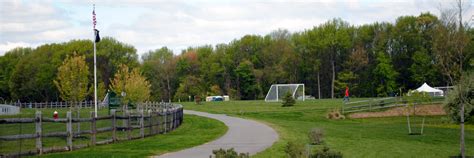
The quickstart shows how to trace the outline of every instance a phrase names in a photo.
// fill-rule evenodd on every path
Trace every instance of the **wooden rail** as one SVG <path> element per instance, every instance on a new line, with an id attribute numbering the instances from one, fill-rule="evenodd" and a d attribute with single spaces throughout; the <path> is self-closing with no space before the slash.
<path id="1" fill-rule="evenodd" d="M 70 111 L 66 113 L 66 118 L 58 119 L 42 117 L 41 111 L 37 111 L 34 118 L 10 118 L 0 119 L 0 125 L 4 124 L 33 123 L 35 124 L 35 133 L 31 134 L 24 134 L 0 136 L 0 141 L 13 141 L 23 139 L 36 139 L 36 150 L 27 151 L 23 151 L 19 153 L 0 153 L 0 157 L 13 157 L 49 153 L 53 152 L 70 151 L 84 147 L 113 143 L 125 140 L 139 139 L 150 136 L 171 131 L 175 129 L 181 125 L 183 121 L 183 109 L 181 105 L 172 105 L 160 110 L 154 109 L 149 109 L 145 115 L 144 113 L 144 109 L 139 110 L 137 114 L 133 114 L 129 111 L 125 111 L 123 115 L 116 115 L 116 111 L 112 110 L 110 115 L 106 116 L 94 117 L 96 113 L 92 112 L 90 114 L 90 118 L 73 118 Z M 53 147 L 47 148 L 43 146 L 43 137 L 55 137 L 66 138 L 66 147 Z M 48 122 L 65 124 L 67 130 L 63 132 L 43 132 L 43 126 L 44 122 Z M 87 144 L 73 145 L 73 139 L 85 134 L 90 134 L 90 143 Z M 79 122 L 90 122 L 90 130 L 72 131 L 73 123 L 77 123 Z M 111 132 L 111 138 L 103 141 L 97 141 L 96 137 L 98 133 Z M 110 127 L 97 128 L 97 120 L 110 120 L 111 124 Z M 117 136 L 117 131 L 126 131 L 127 139 L 119 139 Z M 139 136 L 132 136 L 132 130 L 139 129 Z M 124 126 L 119 126 L 117 120 L 124 120 Z M 132 120 L 137 120 L 138 125 L 132 125 Z M 145 128 L 149 129 L 147 134 L 145 132 Z"/>
<path id="2" fill-rule="evenodd" d="M 344 102 L 341 109 L 342 114 L 356 112 L 365 111 L 369 111 L 388 108 L 394 107 L 407 106 L 407 101 L 402 98 L 398 97 L 386 97 L 388 98 L 374 99 L 364 100 L 352 102 Z M 432 104 L 436 104 L 440 103 L 445 99 L 442 97 L 433 97 L 428 103 Z"/>

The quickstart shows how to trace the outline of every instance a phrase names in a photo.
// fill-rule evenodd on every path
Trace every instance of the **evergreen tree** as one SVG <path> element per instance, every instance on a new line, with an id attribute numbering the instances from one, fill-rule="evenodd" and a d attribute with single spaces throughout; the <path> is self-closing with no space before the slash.
<path id="1" fill-rule="evenodd" d="M 291 93 L 289 92 L 287 92 L 284 97 L 283 100 L 282 108 L 283 107 L 287 107 L 294 106 L 294 105 L 296 102 Z"/>

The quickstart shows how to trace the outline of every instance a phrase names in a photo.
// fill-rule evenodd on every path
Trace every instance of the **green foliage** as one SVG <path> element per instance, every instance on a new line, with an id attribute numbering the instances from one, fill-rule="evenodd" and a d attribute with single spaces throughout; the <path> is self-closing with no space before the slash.
<path id="1" fill-rule="evenodd" d="M 110 87 L 110 78 L 111 80 L 122 64 L 126 65 L 131 68 L 135 68 L 139 65 L 138 58 L 138 54 L 136 53 L 136 49 L 132 46 L 128 44 L 118 41 L 116 39 L 109 37 L 103 37 L 97 45 L 97 63 L 98 75 L 106 87 Z M 89 48 L 87 55 L 88 62 L 90 68 L 93 68 L 93 59 L 92 46 L 92 42 L 86 46 L 84 45 L 78 45 L 81 47 Z"/>
<path id="2" fill-rule="evenodd" d="M 255 77 L 253 73 L 254 68 L 251 62 L 247 60 L 243 60 L 235 70 L 236 75 L 238 79 L 237 81 L 238 87 L 239 89 L 240 87 L 240 93 L 241 99 L 247 100 L 248 99 L 257 99 L 256 97 L 258 93 L 258 90 Z"/>
<path id="3" fill-rule="evenodd" d="M 297 101 L 293 98 L 292 93 L 288 92 L 287 92 L 284 97 L 283 100 L 282 107 L 289 107 L 294 106 L 294 105 L 296 102 Z"/>
<path id="4" fill-rule="evenodd" d="M 1 95 L 3 99 L 19 100 L 22 102 L 30 102 L 55 101 L 60 99 L 60 94 L 53 81 L 56 77 L 58 72 L 58 68 L 62 65 L 63 61 L 74 52 L 79 56 L 85 56 L 85 60 L 89 69 L 89 72 L 93 72 L 93 52 L 92 47 L 93 43 L 89 40 L 70 40 L 72 41 L 61 43 L 41 45 L 34 49 L 30 48 L 17 48 L 7 52 L 4 56 L 0 56 L 0 93 L 8 93 Z M 132 46 L 119 42 L 111 37 L 105 37 L 97 45 L 97 72 L 98 82 L 103 82 L 106 89 L 109 85 L 109 81 L 119 65 L 123 63 L 133 67 L 138 66 L 136 50 Z M 89 81 L 93 81 L 93 75 L 89 75 Z"/>
<path id="5" fill-rule="evenodd" d="M 214 150 L 212 151 L 215 157 L 216 158 L 250 158 L 249 153 L 242 153 L 238 154 L 235 150 L 234 152 L 234 148 L 232 148 L 225 150 L 221 148 L 217 150 Z"/>
<path id="6" fill-rule="evenodd" d="M 342 90 L 348 85 L 351 89 L 351 95 L 358 97 L 388 96 L 400 90 L 414 89 L 424 82 L 430 83 L 434 86 L 452 85 L 457 82 L 462 71 L 472 69 L 474 53 L 474 41 L 470 40 L 474 35 L 474 29 L 469 28 L 458 30 L 457 24 L 444 17 L 440 19 L 429 13 L 423 13 L 417 16 L 400 16 L 395 23 L 379 22 L 358 26 L 354 26 L 341 19 L 333 19 L 309 29 L 296 32 L 280 29 L 273 31 L 266 35 L 245 35 L 235 39 L 228 43 L 190 47 L 175 55 L 171 50 L 165 47 L 150 51 L 142 56 L 143 62 L 139 62 L 136 50 L 133 46 L 105 36 L 97 45 L 97 57 L 98 79 L 106 88 L 110 87 L 110 82 L 123 63 L 131 68 L 140 67 L 140 70 L 151 84 L 151 100 L 178 100 L 187 95 L 184 82 L 189 82 L 189 75 L 200 81 L 199 90 L 202 95 L 217 94 L 216 89 L 212 89 L 216 84 L 220 89 L 218 94 L 229 95 L 234 99 L 261 99 L 272 84 L 279 83 L 305 83 L 306 94 L 323 98 L 343 96 Z M 86 56 L 86 62 L 89 68 L 89 72 L 93 72 L 92 40 L 73 40 L 63 43 L 41 45 L 35 49 L 25 48 L 10 51 L 0 58 L 0 93 L 3 99 L 27 101 L 43 101 L 59 99 L 59 93 L 55 87 L 53 81 L 57 75 L 57 69 L 71 52 Z M 88 80 L 92 80 L 91 74 Z"/>
<path id="7" fill-rule="evenodd" d="M 104 99 L 107 92 L 107 88 L 106 88 L 104 83 L 102 82 L 98 82 L 97 85 L 97 94 L 98 100 L 102 101 L 102 99 Z M 89 92 L 90 96 L 94 96 L 94 88 L 92 83 L 89 89 Z"/>
<path id="8" fill-rule="evenodd" d="M 11 96 L 15 100 L 19 100 L 23 102 L 27 101 L 46 100 L 55 100 L 59 97 L 59 93 L 53 82 L 56 77 L 56 75 L 59 65 L 62 64 L 64 58 L 57 58 L 55 53 L 51 50 L 56 50 L 54 49 L 61 46 L 57 44 L 52 44 L 50 45 L 44 45 L 37 48 L 31 53 L 21 58 L 16 65 L 14 70 L 11 75 L 9 83 Z"/>
<path id="9" fill-rule="evenodd" d="M 450 19 L 451 18 L 442 17 L 440 24 L 435 27 L 432 41 L 433 43 L 433 54 L 436 60 L 436 63 L 439 69 L 442 73 L 447 79 L 447 81 L 450 85 L 454 85 L 460 78 L 469 60 L 465 57 L 469 56 L 468 52 L 472 53 L 472 46 L 470 51 L 467 46 L 473 44 L 472 37 L 467 32 L 464 27 L 460 27 L 456 20 Z M 450 16 L 449 13 L 445 13 L 444 12 L 445 16 Z"/>
<path id="10" fill-rule="evenodd" d="M 451 119 L 453 121 L 458 123 L 461 121 L 460 112 L 461 106 L 464 105 L 464 120 L 465 122 L 469 122 L 474 121 L 473 119 L 472 121 L 472 116 L 474 116 L 474 72 L 469 72 L 471 73 L 466 73 L 454 88 L 454 89 L 448 92 L 448 95 L 444 103 L 444 106 L 445 110 Z"/>
<path id="11" fill-rule="evenodd" d="M 11 100 L 12 98 L 11 94 L 10 93 L 10 84 L 13 84 L 10 81 L 12 74 L 15 69 L 16 65 L 22 58 L 26 56 L 32 52 L 32 48 L 16 48 L 6 52 L 4 56 L 0 56 L 0 95 L 3 99 L 7 100 Z"/>
<path id="12" fill-rule="evenodd" d="M 222 90 L 218 85 L 214 85 L 212 86 L 211 86 L 210 90 L 209 95 L 222 95 Z"/>
<path id="13" fill-rule="evenodd" d="M 120 96 L 125 91 L 125 95 L 122 100 L 124 104 L 131 103 L 138 103 L 143 102 L 148 100 L 150 96 L 150 85 L 146 78 L 142 76 L 137 67 L 129 71 L 129 67 L 125 65 L 121 65 L 113 80 L 111 80 L 111 90 Z"/>
<path id="14" fill-rule="evenodd" d="M 201 79 L 194 76 L 187 76 L 187 77 L 183 79 L 182 84 L 181 82 L 174 97 L 175 99 L 176 100 L 187 101 L 189 96 L 190 96 L 193 98 L 195 98 L 195 96 L 200 96 L 201 99 L 205 94 L 204 88 L 202 83 L 204 82 Z"/>
<path id="15" fill-rule="evenodd" d="M 318 145 L 322 143 L 323 141 L 324 132 L 323 129 L 317 128 L 312 128 L 308 134 L 308 139 L 309 137 L 310 144 L 314 145 Z"/>
<path id="16" fill-rule="evenodd" d="M 413 91 L 409 91 L 409 93 L 405 94 L 403 97 L 403 101 L 407 103 L 409 106 L 410 107 L 421 104 L 425 103 L 429 103 L 432 99 L 432 98 L 428 93 L 424 92 Z"/>
<path id="17" fill-rule="evenodd" d="M 414 81 L 412 82 L 418 85 L 420 85 L 427 81 L 433 81 L 435 82 L 430 82 L 435 85 L 439 85 L 440 83 L 438 79 L 439 74 L 440 74 L 435 67 L 437 66 L 431 61 L 435 60 L 425 51 L 416 51 L 412 57 L 413 63 L 409 69 L 412 75 L 411 79 Z"/>
<path id="18" fill-rule="evenodd" d="M 172 51 L 166 47 L 164 47 L 159 49 L 149 52 L 142 56 L 143 62 L 143 66 L 142 64 L 141 70 L 143 74 L 151 84 L 151 98 L 149 99 L 156 100 L 168 100 L 172 99 L 173 85 L 176 84 L 176 59 Z"/>
<path id="19" fill-rule="evenodd" d="M 326 146 L 324 146 L 322 150 L 317 150 L 316 153 L 311 155 L 310 158 L 342 158 L 343 156 L 344 155 L 340 152 L 336 151 L 330 151 L 330 148 Z"/>
<path id="20" fill-rule="evenodd" d="M 89 74 L 88 67 L 85 60 L 85 56 L 77 56 L 73 55 L 75 56 L 68 57 L 58 69 L 56 80 L 53 81 L 60 93 L 61 98 L 66 101 L 78 102 L 84 100 L 88 94 L 88 89 L 89 81 L 88 76 Z"/>
<path id="21" fill-rule="evenodd" d="M 305 153 L 305 149 L 304 144 L 296 141 L 288 141 L 284 149 L 285 153 L 286 153 L 287 157 L 292 158 L 303 158 Z"/>
<path id="22" fill-rule="evenodd" d="M 344 96 L 346 87 L 350 87 L 352 89 L 350 90 L 356 89 L 358 88 L 358 84 L 354 82 L 358 77 L 359 76 L 350 71 L 344 71 L 339 73 L 338 74 L 338 78 L 335 82 L 336 87 L 335 88 L 339 95 L 340 96 Z M 353 84 L 350 84 L 351 83 Z"/>
<path id="23" fill-rule="evenodd" d="M 376 91 L 379 97 L 380 96 L 388 96 L 389 91 L 390 92 L 395 92 L 397 89 L 396 79 L 398 75 L 398 72 L 396 72 L 392 65 L 390 59 L 383 52 L 379 52 L 378 54 L 377 52 L 377 64 L 373 72 L 374 77 L 377 79 L 376 85 L 377 85 Z"/>

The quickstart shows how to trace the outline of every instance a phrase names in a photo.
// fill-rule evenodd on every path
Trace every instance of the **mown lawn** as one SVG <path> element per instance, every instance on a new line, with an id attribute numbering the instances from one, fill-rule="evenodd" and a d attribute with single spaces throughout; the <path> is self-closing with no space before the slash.
<path id="1" fill-rule="evenodd" d="M 227 127 L 223 123 L 219 121 L 193 115 L 185 115 L 183 124 L 175 130 L 166 134 L 161 134 L 136 140 L 126 141 L 120 141 L 119 143 L 86 148 L 70 152 L 55 153 L 42 155 L 42 157 L 144 157 L 163 154 L 164 153 L 176 151 L 192 147 L 211 141 L 220 137 L 227 131 Z M 0 153 L 10 153 L 35 149 L 35 139 L 28 139 L 20 141 L 0 141 Z M 34 133 L 34 124 L 5 124 L 1 126 L 0 135 L 9 135 L 23 133 Z M 57 147 L 66 146 L 66 138 L 43 138 L 43 147 Z M 43 132 L 57 132 L 66 130 L 65 124 L 57 123 L 44 123 L 43 127 Z M 45 117 L 51 117 L 53 110 L 59 110 L 59 117 L 64 117 L 67 109 L 42 109 Z M 15 117 L 34 117 L 34 110 L 30 109 L 23 109 L 21 115 L 11 116 L 2 116 L 2 118 Z M 73 144 L 86 144 L 90 142 L 89 135 L 84 135 L 84 138 L 74 139 Z M 111 139 L 111 133 L 108 132 L 97 135 L 97 141 Z M 110 120 L 97 121 L 98 128 L 103 127 L 110 126 Z M 81 111 L 81 117 L 86 117 L 90 116 L 88 108 Z M 90 128 L 90 123 L 81 123 L 81 130 L 86 130 Z M 118 138 L 126 138 L 126 132 L 118 132 Z M 99 111 L 99 115 L 107 115 L 106 109 Z M 139 130 L 134 130 L 132 133 L 133 136 L 139 136 Z M 73 125 L 75 131 L 77 126 Z M 149 133 L 146 129 L 144 133 Z"/>
<path id="2" fill-rule="evenodd" d="M 56 153 L 45 155 L 41 157 L 110 157 L 144 157 L 156 155 L 160 155 L 166 153 L 180 150 L 203 144 L 218 138 L 227 132 L 227 127 L 222 122 L 215 120 L 193 115 L 185 115 L 184 122 L 178 129 L 167 134 L 157 135 L 138 140 L 120 142 L 120 143 L 99 146 L 91 148 L 86 148 L 79 150 L 70 152 Z"/>
<path id="3" fill-rule="evenodd" d="M 296 141 L 304 143 L 308 143 L 307 133 L 312 128 L 321 128 L 325 131 L 324 144 L 334 150 L 342 152 L 345 157 L 445 157 L 457 155 L 459 152 L 459 126 L 451 123 L 445 116 L 438 116 L 426 117 L 424 131 L 424 135 L 408 135 L 406 117 L 373 118 L 367 119 L 356 119 L 334 120 L 326 119 L 326 114 L 329 110 L 340 107 L 342 99 L 325 99 L 321 100 L 312 100 L 303 102 L 299 102 L 293 107 L 281 107 L 281 103 L 267 103 L 263 101 L 242 101 L 220 102 L 207 102 L 202 105 L 196 105 L 193 103 L 181 103 L 189 110 L 205 111 L 213 113 L 223 113 L 235 116 L 257 120 L 268 124 L 278 131 L 281 139 L 270 148 L 254 156 L 255 157 L 286 157 L 284 150 L 285 145 L 289 141 Z M 468 155 L 474 155 L 474 124 L 466 125 L 466 151 L 468 151 Z M 411 121 L 416 125 L 421 122 L 421 118 L 416 118 Z M 320 148 L 323 146 L 317 146 L 314 148 Z"/>

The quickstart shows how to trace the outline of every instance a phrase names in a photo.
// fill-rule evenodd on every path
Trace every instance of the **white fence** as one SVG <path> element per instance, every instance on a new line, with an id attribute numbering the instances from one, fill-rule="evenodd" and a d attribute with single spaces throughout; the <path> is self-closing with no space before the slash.
<path id="1" fill-rule="evenodd" d="M 95 104 L 94 105 L 94 101 L 84 101 L 80 102 L 43 102 L 39 103 L 35 102 L 9 102 L 11 103 L 5 102 L 5 104 L 14 106 L 22 108 L 67 108 L 73 106 L 79 105 L 82 108 L 94 108 Z M 99 102 L 98 104 L 98 108 L 102 108 L 106 107 L 106 104 L 102 102 Z"/>

